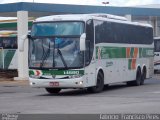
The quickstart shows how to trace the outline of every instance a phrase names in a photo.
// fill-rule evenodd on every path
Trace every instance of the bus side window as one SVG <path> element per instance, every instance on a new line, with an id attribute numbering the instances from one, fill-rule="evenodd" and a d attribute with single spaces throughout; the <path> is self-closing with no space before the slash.
<path id="1" fill-rule="evenodd" d="M 3 48 L 6 49 L 17 49 L 17 38 L 15 37 L 6 37 L 4 38 L 3 39 Z"/>

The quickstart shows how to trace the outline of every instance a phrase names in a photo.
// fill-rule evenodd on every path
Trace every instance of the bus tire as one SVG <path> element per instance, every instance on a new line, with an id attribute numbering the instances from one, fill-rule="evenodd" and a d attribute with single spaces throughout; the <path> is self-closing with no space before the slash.
<path id="1" fill-rule="evenodd" d="M 58 93 L 62 90 L 59 88 L 45 88 L 47 92 L 51 94 Z"/>
<path id="2" fill-rule="evenodd" d="M 89 92 L 94 93 L 98 93 L 102 91 L 104 87 L 104 74 L 101 72 L 99 72 L 97 77 L 97 81 L 96 86 L 92 87 L 89 87 L 88 90 Z"/>
<path id="3" fill-rule="evenodd" d="M 142 79 L 141 76 L 142 78 L 141 73 L 141 69 L 138 67 L 136 75 L 136 80 L 132 81 L 128 81 L 127 84 L 129 86 L 140 86 L 141 84 Z"/>
<path id="4" fill-rule="evenodd" d="M 154 74 L 157 74 L 158 72 L 158 70 L 154 70 Z"/>
<path id="5" fill-rule="evenodd" d="M 147 70 L 146 72 L 146 67 L 144 67 L 142 72 L 140 85 L 143 85 L 144 83 L 145 78 L 146 80 L 146 76 Z"/>

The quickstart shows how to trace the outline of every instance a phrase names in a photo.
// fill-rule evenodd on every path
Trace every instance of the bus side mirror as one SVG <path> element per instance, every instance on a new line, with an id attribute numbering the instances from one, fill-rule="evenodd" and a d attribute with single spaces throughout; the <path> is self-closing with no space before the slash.
<path id="1" fill-rule="evenodd" d="M 86 39 L 86 33 L 83 33 L 80 37 L 80 51 L 85 51 L 86 49 L 86 41 L 85 43 Z"/>
<path id="2" fill-rule="evenodd" d="M 29 33 L 27 36 L 28 39 L 31 39 L 31 35 Z"/>
<path id="3" fill-rule="evenodd" d="M 29 38 L 28 35 L 23 35 L 20 40 L 19 45 L 19 51 L 22 52 L 24 51 L 24 43 L 27 38 Z"/>

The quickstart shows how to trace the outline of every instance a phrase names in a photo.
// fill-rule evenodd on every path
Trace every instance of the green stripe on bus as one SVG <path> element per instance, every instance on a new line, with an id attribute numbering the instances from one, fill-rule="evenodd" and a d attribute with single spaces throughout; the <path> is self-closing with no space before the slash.
<path id="1" fill-rule="evenodd" d="M 101 57 L 101 59 L 114 58 L 126 58 L 126 48 L 122 47 L 96 47 L 96 58 L 98 59 L 99 54 L 98 56 L 99 53 Z M 100 54 L 99 52 L 100 50 Z"/>
<path id="2" fill-rule="evenodd" d="M 7 28 L 17 28 L 17 22 L 12 22 L 8 23 L 0 23 L 0 29 Z M 28 22 L 28 26 L 31 27 L 32 26 L 32 22 Z"/>
<path id="3" fill-rule="evenodd" d="M 153 57 L 154 55 L 154 50 L 151 48 L 140 48 L 139 51 L 139 56 L 140 58 L 145 57 Z"/>
<path id="4" fill-rule="evenodd" d="M 105 59 L 120 58 L 127 58 L 126 51 L 127 47 L 109 47 L 97 46 L 96 49 L 96 59 Z M 141 58 L 144 57 L 153 57 L 154 53 L 153 52 L 153 48 L 138 48 L 139 50 L 139 56 L 136 56 Z M 134 56 L 135 48 L 133 47 L 131 47 L 130 56 L 130 58 L 133 58 Z"/>
<path id="5" fill-rule="evenodd" d="M 12 60 L 16 50 L 4 50 L 4 68 L 7 69 L 8 69 L 10 64 Z"/>
<path id="6" fill-rule="evenodd" d="M 128 69 L 131 70 L 132 66 L 131 68 L 132 64 L 132 59 L 129 59 L 128 62 Z"/>
<path id="7" fill-rule="evenodd" d="M 84 75 L 84 70 L 29 70 L 29 75 L 36 75 L 36 71 L 40 71 L 42 74 L 43 75 Z"/>
<path id="8" fill-rule="evenodd" d="M 133 58 L 134 54 L 134 48 L 131 48 L 130 54 L 130 58 Z"/>
<path id="9" fill-rule="evenodd" d="M 33 70 L 29 70 L 29 75 L 34 75 L 34 71 Z"/>

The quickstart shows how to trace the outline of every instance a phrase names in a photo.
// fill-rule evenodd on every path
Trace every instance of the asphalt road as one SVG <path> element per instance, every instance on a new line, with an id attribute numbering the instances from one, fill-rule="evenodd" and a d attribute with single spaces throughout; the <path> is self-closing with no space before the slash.
<path id="1" fill-rule="evenodd" d="M 153 113 L 160 113 L 160 75 L 157 75 L 153 78 L 145 81 L 145 85 L 137 87 L 129 87 L 124 84 L 119 84 L 107 87 L 103 92 L 95 94 L 91 94 L 84 90 L 64 90 L 59 94 L 55 95 L 51 95 L 46 92 L 43 88 L 38 89 L 36 88 L 32 88 L 28 85 L 24 84 L 17 84 L 13 82 L 10 83 L 0 82 L 0 113 L 6 113 L 37 114 L 41 113 L 64 114 L 87 114 L 116 113 Z"/>

